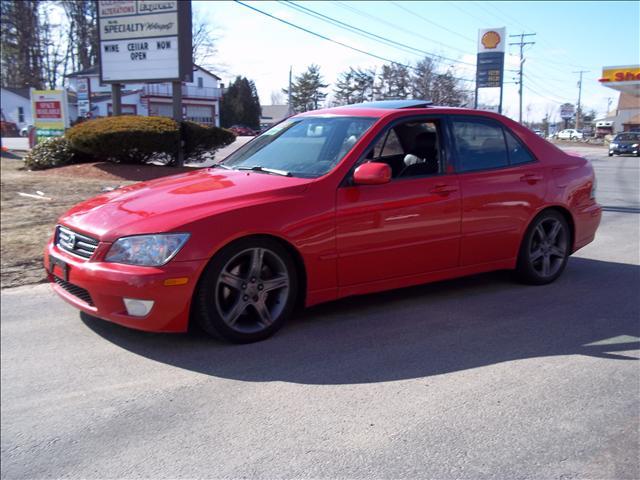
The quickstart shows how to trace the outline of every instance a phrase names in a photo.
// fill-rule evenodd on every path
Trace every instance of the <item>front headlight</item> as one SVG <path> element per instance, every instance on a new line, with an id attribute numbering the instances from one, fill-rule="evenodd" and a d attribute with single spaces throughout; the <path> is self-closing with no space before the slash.
<path id="1" fill-rule="evenodd" d="M 618 144 L 617 146 L 617 143 L 611 143 L 610 146 L 614 148 L 617 148 Z"/>
<path id="2" fill-rule="evenodd" d="M 639 144 L 637 143 L 633 144 L 632 143 L 632 148 L 637 148 Z"/>
<path id="3" fill-rule="evenodd" d="M 189 233 L 171 233 L 169 234 L 158 234 L 123 237 L 117 240 L 111 247 L 106 256 L 105 261 L 109 262 L 145 266 L 162 266 L 175 256 L 188 239 Z"/>

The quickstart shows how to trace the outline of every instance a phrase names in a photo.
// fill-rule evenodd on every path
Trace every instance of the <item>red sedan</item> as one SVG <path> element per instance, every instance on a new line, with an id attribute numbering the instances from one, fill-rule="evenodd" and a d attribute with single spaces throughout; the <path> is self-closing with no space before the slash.
<path id="1" fill-rule="evenodd" d="M 250 342 L 266 338 L 280 328 L 299 303 L 308 306 L 340 298 L 501 269 L 514 269 L 521 281 L 544 285 L 561 276 L 569 255 L 593 240 L 602 212 L 596 200 L 594 170 L 586 159 L 565 153 L 512 120 L 489 112 L 431 106 L 427 101 L 394 101 L 363 104 L 310 112 L 287 119 L 250 142 L 215 167 L 125 187 L 81 203 L 62 216 L 46 251 L 44 263 L 56 293 L 86 313 L 129 327 L 148 331 L 183 332 L 193 320 L 211 334 L 235 342 Z"/>

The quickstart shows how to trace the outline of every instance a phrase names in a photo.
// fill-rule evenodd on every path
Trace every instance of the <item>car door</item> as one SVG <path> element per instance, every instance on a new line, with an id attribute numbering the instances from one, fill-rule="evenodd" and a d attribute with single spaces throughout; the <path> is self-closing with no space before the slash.
<path id="1" fill-rule="evenodd" d="M 459 177 L 462 199 L 461 246 L 461 266 L 488 264 L 516 258 L 522 236 L 531 217 L 543 203 L 546 187 L 543 167 L 521 141 L 511 132 L 496 121 L 488 118 L 456 116 L 451 119 L 451 130 L 455 145 L 456 167 Z"/>
<path id="2" fill-rule="evenodd" d="M 337 227 L 338 283 L 342 287 L 422 274 L 428 272 L 453 268 L 458 265 L 460 241 L 460 194 L 456 174 L 444 174 L 447 154 L 442 128 L 440 122 L 428 119 L 419 119 L 423 126 L 414 120 L 412 128 L 418 130 L 426 125 L 433 125 L 438 135 L 438 171 L 433 173 L 401 176 L 402 168 L 394 167 L 394 177 L 389 183 L 381 185 L 352 185 L 347 181 L 337 190 Z M 405 134 L 405 139 L 386 138 L 404 123 L 385 132 L 367 151 L 361 161 L 382 161 L 395 164 L 407 154 L 412 137 Z M 381 143 L 387 146 L 380 149 Z"/>

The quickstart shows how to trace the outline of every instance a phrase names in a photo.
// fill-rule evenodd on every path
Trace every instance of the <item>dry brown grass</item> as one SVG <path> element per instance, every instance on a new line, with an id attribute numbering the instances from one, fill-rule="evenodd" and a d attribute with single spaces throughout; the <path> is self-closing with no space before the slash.
<path id="1" fill-rule="evenodd" d="M 1 194 L 0 229 L 0 262 L 1 266 L 0 287 L 5 288 L 36 283 L 45 281 L 45 274 L 42 264 L 42 257 L 45 245 L 53 231 L 57 218 L 73 205 L 100 193 L 104 187 L 112 187 L 177 173 L 184 169 L 145 165 L 83 164 L 36 172 L 25 171 L 21 158 L 8 158 L 3 155 L 0 161 Z M 52 200 L 44 200 L 20 196 L 19 192 L 36 195 L 37 190 Z"/>

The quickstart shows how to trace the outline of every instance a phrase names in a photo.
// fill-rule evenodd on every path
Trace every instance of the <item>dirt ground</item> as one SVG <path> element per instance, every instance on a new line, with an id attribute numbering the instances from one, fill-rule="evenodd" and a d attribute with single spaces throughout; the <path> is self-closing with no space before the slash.
<path id="1" fill-rule="evenodd" d="M 191 170 L 192 168 L 176 168 L 148 165 L 119 165 L 107 163 L 94 163 L 74 165 L 42 171 L 26 171 L 19 155 L 2 153 L 0 161 L 1 206 L 0 213 L 0 289 L 43 282 L 45 275 L 42 265 L 42 254 L 46 243 L 53 231 L 57 218 L 74 204 L 101 193 L 106 188 L 111 188 Z M 20 193 L 37 196 L 41 198 L 25 196 Z"/>

